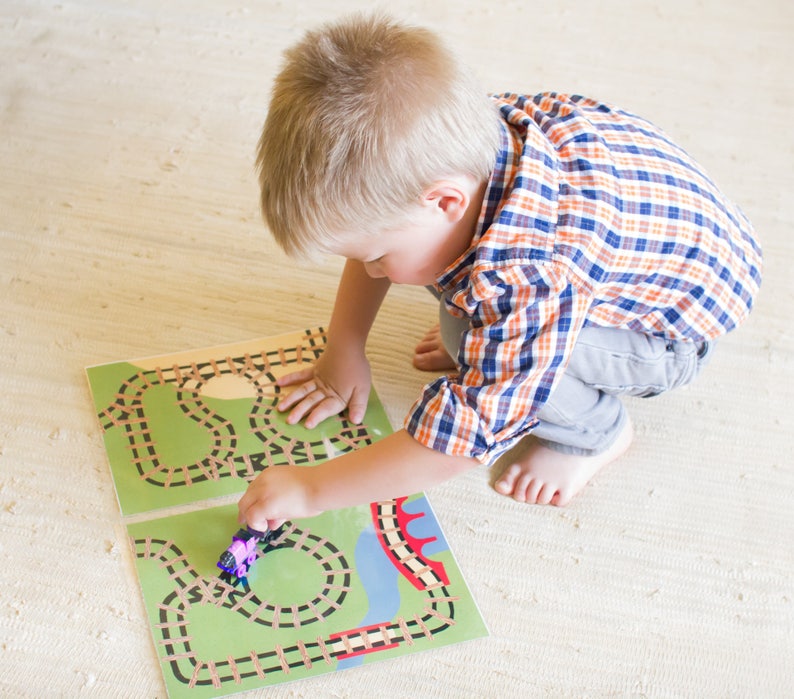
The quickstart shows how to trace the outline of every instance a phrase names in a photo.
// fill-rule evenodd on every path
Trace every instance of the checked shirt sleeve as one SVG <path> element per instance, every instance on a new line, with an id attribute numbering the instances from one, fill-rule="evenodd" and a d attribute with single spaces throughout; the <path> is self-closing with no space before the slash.
<path id="1" fill-rule="evenodd" d="M 464 299 L 453 298 L 454 304 L 466 304 L 472 316 L 472 328 L 463 335 L 459 356 L 460 371 L 457 377 L 442 377 L 427 385 L 406 418 L 405 429 L 419 442 L 433 449 L 450 455 L 474 457 L 482 462 L 490 462 L 515 444 L 537 424 L 536 414 L 554 388 L 556 378 L 564 368 L 585 318 L 590 300 L 572 285 L 558 266 L 550 263 L 542 266 L 520 265 L 479 273 Z"/>

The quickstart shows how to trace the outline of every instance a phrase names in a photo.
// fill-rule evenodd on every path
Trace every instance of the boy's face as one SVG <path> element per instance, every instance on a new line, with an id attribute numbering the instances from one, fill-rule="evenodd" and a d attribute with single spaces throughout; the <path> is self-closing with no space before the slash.
<path id="1" fill-rule="evenodd" d="M 408 223 L 380 234 L 363 234 L 348 236 L 331 252 L 363 263 L 366 271 L 373 278 L 387 278 L 393 283 L 425 286 L 435 283 L 442 273 L 469 248 L 476 228 L 486 185 L 463 180 L 467 185 L 443 183 L 428 192 L 419 206 L 412 210 Z M 468 187 L 471 191 L 463 191 Z"/>
<path id="2" fill-rule="evenodd" d="M 448 226 L 438 225 L 426 221 L 388 231 L 379 235 L 364 235 L 342 244 L 334 252 L 347 258 L 362 262 L 367 273 L 373 278 L 387 278 L 393 283 L 425 286 L 433 284 L 438 278 L 469 246 L 472 236 L 455 235 Z"/>

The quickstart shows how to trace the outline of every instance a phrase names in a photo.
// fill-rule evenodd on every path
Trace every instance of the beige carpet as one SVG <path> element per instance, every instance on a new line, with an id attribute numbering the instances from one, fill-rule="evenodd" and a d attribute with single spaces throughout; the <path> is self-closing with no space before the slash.
<path id="1" fill-rule="evenodd" d="M 754 221 L 765 249 L 765 281 L 756 311 L 748 324 L 722 342 L 707 372 L 690 388 L 654 400 L 629 403 L 639 434 L 628 456 L 605 471 L 567 510 L 519 506 L 494 494 L 484 467 L 428 493 L 492 633 L 485 639 L 263 692 L 268 697 L 519 697 L 530 696 L 783 697 L 794 693 L 794 439 L 791 425 L 794 373 L 792 208 L 794 5 L 780 0 L 758 3 L 617 0 L 602 3 L 441 0 L 390 4 L 401 17 L 439 29 L 478 69 L 489 90 L 580 92 L 616 102 L 657 122 L 693 153 Z M 0 696 L 163 697 L 162 684 L 83 371 L 83 366 L 281 333 L 328 320 L 340 263 L 332 259 L 319 269 L 296 269 L 274 248 L 258 218 L 252 156 L 281 51 L 313 23 L 371 3 L 357 0 L 236 3 L 180 0 L 131 2 L 4 0 L 0 16 Z M 396 426 L 426 378 L 409 367 L 410 351 L 436 313 L 424 290 L 396 288 L 390 296 L 370 342 L 376 384 Z"/>

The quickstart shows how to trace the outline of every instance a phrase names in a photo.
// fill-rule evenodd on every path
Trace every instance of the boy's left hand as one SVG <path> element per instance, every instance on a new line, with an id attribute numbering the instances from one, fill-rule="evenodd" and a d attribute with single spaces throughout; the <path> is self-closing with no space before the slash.
<path id="1" fill-rule="evenodd" d="M 306 427 L 311 429 L 330 416 L 340 413 L 347 408 L 350 421 L 359 425 L 364 418 L 371 386 L 370 366 L 365 354 L 350 347 L 344 348 L 329 342 L 325 350 L 313 366 L 281 377 L 277 381 L 278 387 L 297 386 L 278 402 L 277 409 L 282 412 L 290 411 L 286 422 L 294 424 L 305 418 Z"/>
<path id="2" fill-rule="evenodd" d="M 239 521 L 257 530 L 276 529 L 287 519 L 316 516 L 322 512 L 312 505 L 313 491 L 311 480 L 311 470 L 292 466 L 270 466 L 256 477 L 238 503 Z"/>

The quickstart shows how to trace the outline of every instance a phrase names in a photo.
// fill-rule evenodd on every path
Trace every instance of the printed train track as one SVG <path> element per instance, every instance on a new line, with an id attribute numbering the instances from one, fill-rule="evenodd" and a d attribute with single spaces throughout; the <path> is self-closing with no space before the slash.
<path id="1" fill-rule="evenodd" d="M 286 548 L 311 556 L 322 571 L 324 581 L 313 599 L 285 607 L 260 599 L 252 590 L 242 591 L 214 577 L 201 576 L 193 567 L 174 541 L 147 537 L 132 540 L 136 558 L 157 563 L 173 583 L 173 590 L 158 605 L 159 623 L 155 624 L 156 642 L 165 652 L 162 661 L 177 680 L 188 687 L 207 686 L 218 688 L 227 683 L 239 684 L 249 677 L 276 681 L 274 675 L 282 677 L 297 668 L 329 667 L 339 660 L 415 644 L 420 638 L 430 640 L 455 624 L 455 604 L 459 598 L 449 594 L 449 583 L 442 564 L 429 564 L 412 545 L 408 533 L 395 526 L 402 502 L 386 501 L 373 508 L 373 519 L 380 542 L 390 541 L 389 558 L 402 575 L 408 575 L 413 586 L 427 595 L 420 611 L 408 618 L 401 616 L 375 624 L 326 634 L 311 632 L 312 624 L 325 621 L 340 609 L 350 590 L 352 570 L 344 553 L 326 539 L 291 525 L 272 545 L 276 547 L 268 556 Z M 246 654 L 212 658 L 200 657 L 192 643 L 190 610 L 197 605 L 212 605 L 244 618 L 247 623 L 259 624 L 277 631 L 282 628 L 307 628 L 307 638 L 287 645 L 274 644 L 266 648 L 250 648 Z M 395 546 L 398 540 L 403 540 L 404 546 Z"/>
<path id="2" fill-rule="evenodd" d="M 142 480 L 161 488 L 187 487 L 200 482 L 232 478 L 250 480 L 265 467 L 276 464 L 304 465 L 327 459 L 330 453 L 342 453 L 372 443 L 366 426 L 353 424 L 341 417 L 334 418 L 340 426 L 337 433 L 328 438 L 312 440 L 297 439 L 283 433 L 273 420 L 279 389 L 275 384 L 274 368 L 315 360 L 325 347 L 325 334 L 320 330 L 306 331 L 303 340 L 294 347 L 282 348 L 234 357 L 226 356 L 199 363 L 191 363 L 140 371 L 121 383 L 112 402 L 98 414 L 103 432 L 115 429 L 124 429 L 131 462 Z M 158 446 L 144 403 L 147 392 L 164 385 L 175 389 L 175 401 L 186 418 L 191 420 L 209 436 L 210 447 L 207 453 L 189 463 L 168 463 Z M 239 453 L 237 429 L 230 421 L 208 406 L 202 394 L 209 380 L 231 377 L 247 382 L 254 395 L 246 429 L 261 441 L 261 450 L 254 453 Z"/>

